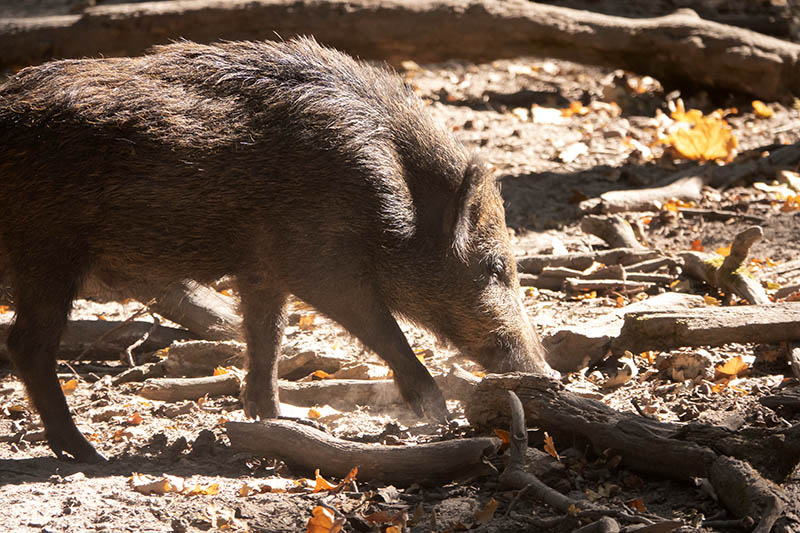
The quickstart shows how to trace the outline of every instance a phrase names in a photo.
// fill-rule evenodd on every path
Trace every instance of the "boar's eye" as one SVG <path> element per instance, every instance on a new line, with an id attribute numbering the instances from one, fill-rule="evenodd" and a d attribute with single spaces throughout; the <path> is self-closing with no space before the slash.
<path id="1" fill-rule="evenodd" d="M 508 281 L 507 266 L 503 258 L 495 256 L 489 256 L 486 261 L 486 267 L 489 275 L 493 280 L 505 283 Z"/>

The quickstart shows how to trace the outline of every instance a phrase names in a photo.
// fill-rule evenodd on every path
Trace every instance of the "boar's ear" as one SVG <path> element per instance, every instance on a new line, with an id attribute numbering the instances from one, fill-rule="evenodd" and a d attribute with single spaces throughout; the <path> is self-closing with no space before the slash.
<path id="1" fill-rule="evenodd" d="M 480 192 L 487 177 L 480 165 L 473 162 L 467 168 L 453 200 L 450 204 L 444 218 L 445 228 L 445 233 L 455 253 L 462 259 L 466 257 L 469 245 L 473 214 L 480 208 L 479 204 Z"/>

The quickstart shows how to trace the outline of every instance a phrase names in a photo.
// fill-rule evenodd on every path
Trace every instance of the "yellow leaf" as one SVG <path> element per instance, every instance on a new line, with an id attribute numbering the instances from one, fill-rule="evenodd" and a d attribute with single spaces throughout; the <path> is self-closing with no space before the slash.
<path id="1" fill-rule="evenodd" d="M 319 410 L 315 409 L 317 408 L 311 407 L 313 408 L 310 408 L 306 416 L 310 419 L 319 419 L 322 415 Z"/>
<path id="2" fill-rule="evenodd" d="M 196 485 L 191 489 L 185 492 L 186 496 L 207 495 L 217 495 L 219 491 L 219 487 L 218 483 L 214 483 L 205 487 L 198 485 Z"/>
<path id="3" fill-rule="evenodd" d="M 74 378 L 73 378 L 65 382 L 63 380 L 59 380 L 60 384 L 61 384 L 61 388 L 64 394 L 70 394 L 76 389 L 78 385 L 78 381 Z"/>
<path id="4" fill-rule="evenodd" d="M 554 444 L 554 441 L 546 431 L 544 434 L 544 450 L 553 457 L 558 460 L 560 460 Z"/>
<path id="5" fill-rule="evenodd" d="M 485 525 L 491 521 L 498 507 L 498 502 L 493 498 L 491 498 L 484 508 L 480 510 L 475 512 L 475 516 L 476 522 L 480 525 Z"/>
<path id="6" fill-rule="evenodd" d="M 310 330 L 314 328 L 315 314 L 308 314 L 300 317 L 298 327 L 302 330 Z"/>
<path id="7" fill-rule="evenodd" d="M 565 117 L 569 117 L 574 115 L 578 115 L 582 116 L 589 113 L 589 108 L 584 106 L 578 101 L 571 101 L 569 107 L 561 110 L 561 114 Z"/>
<path id="8" fill-rule="evenodd" d="M 709 295 L 703 295 L 704 300 L 707 306 L 720 306 L 720 301 L 717 299 Z"/>
<path id="9" fill-rule="evenodd" d="M 744 372 L 749 368 L 746 362 L 742 360 L 741 356 L 736 356 L 729 359 L 724 363 L 715 367 L 715 370 L 720 374 L 726 377 L 735 377 Z"/>
<path id="10" fill-rule="evenodd" d="M 738 141 L 727 122 L 719 117 L 722 113 L 717 113 L 704 117 L 698 110 L 691 110 L 677 118 L 675 112 L 672 116 L 677 120 L 691 124 L 691 129 L 678 129 L 663 142 L 669 144 L 684 158 L 703 161 L 718 160 L 728 161 L 732 159 L 738 146 Z"/>
<path id="11" fill-rule="evenodd" d="M 753 108 L 756 115 L 761 118 L 769 118 L 774 115 L 774 111 L 763 102 L 755 99 L 752 103 Z"/>

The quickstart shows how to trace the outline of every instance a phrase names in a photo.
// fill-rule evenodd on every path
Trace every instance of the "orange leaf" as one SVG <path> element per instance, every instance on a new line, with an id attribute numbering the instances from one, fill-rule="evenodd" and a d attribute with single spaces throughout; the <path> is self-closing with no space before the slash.
<path id="1" fill-rule="evenodd" d="M 139 425 L 143 422 L 143 418 L 140 414 L 139 412 L 135 412 L 124 422 L 126 423 L 124 424 L 133 426 L 134 425 Z"/>
<path id="2" fill-rule="evenodd" d="M 312 379 L 322 380 L 323 379 L 330 379 L 331 375 L 326 372 L 322 370 L 318 370 L 312 373 Z"/>
<path id="3" fill-rule="evenodd" d="M 324 479 L 319 473 L 319 469 L 315 469 L 315 487 L 313 490 L 314 493 L 324 491 L 329 491 L 335 489 L 336 485 L 333 484 Z"/>
<path id="4" fill-rule="evenodd" d="M 494 433 L 496 434 L 503 444 L 510 444 L 510 434 L 508 431 L 501 429 L 493 429 Z"/>
<path id="5" fill-rule="evenodd" d="M 335 515 L 333 511 L 323 506 L 317 506 L 312 511 L 312 518 L 309 519 L 307 526 L 307 533 L 338 533 L 341 529 L 345 519 L 335 519 Z"/>
<path id="6" fill-rule="evenodd" d="M 230 369 L 225 367 L 219 366 L 218 366 L 214 369 L 213 376 L 215 376 L 222 375 L 230 373 Z"/>
<path id="7" fill-rule="evenodd" d="M 74 378 L 73 378 L 65 382 L 63 380 L 59 380 L 62 390 L 66 394 L 70 394 L 76 389 L 78 385 L 78 381 Z"/>
<path id="8" fill-rule="evenodd" d="M 729 359 L 724 363 L 715 367 L 715 370 L 720 374 L 727 377 L 735 377 L 749 369 L 747 363 L 742 360 L 741 356 L 736 356 Z"/>
<path id="9" fill-rule="evenodd" d="M 310 330 L 314 328 L 314 324 L 315 316 L 314 314 L 308 314 L 300 317 L 298 327 L 302 330 Z"/>
<path id="10" fill-rule="evenodd" d="M 546 431 L 544 434 L 544 450 L 553 457 L 558 460 L 560 460 L 554 444 L 554 441 Z"/>
<path id="11" fill-rule="evenodd" d="M 628 503 L 630 504 L 628 505 L 637 511 L 642 513 L 646 512 L 646 507 L 642 499 L 638 498 Z"/>
<path id="12" fill-rule="evenodd" d="M 10 307 L 7 305 L 0 305 L 0 314 L 4 314 L 10 312 Z"/>
<path id="13" fill-rule="evenodd" d="M 493 517 L 498 507 L 498 502 L 493 498 L 491 498 L 484 508 L 480 510 L 475 512 L 476 522 L 480 525 L 486 525 Z"/>
<path id="14" fill-rule="evenodd" d="M 672 146 L 684 158 L 703 161 L 714 160 L 728 160 L 732 159 L 738 146 L 738 139 L 732 134 L 732 129 L 722 117 L 724 113 L 720 110 L 704 117 L 701 111 L 694 109 L 685 112 L 682 102 L 679 100 L 676 105 L 677 109 L 671 114 L 672 118 L 679 122 L 683 122 L 691 125 L 691 129 L 678 129 L 664 141 Z"/>
<path id="15" fill-rule="evenodd" d="M 322 415 L 319 410 L 315 409 L 317 408 L 311 407 L 313 408 L 310 408 L 306 416 L 310 419 L 319 419 Z"/>
<path id="16" fill-rule="evenodd" d="M 702 244 L 700 239 L 699 238 L 691 242 L 690 250 L 693 251 L 704 251 L 704 248 Z"/>
<path id="17" fill-rule="evenodd" d="M 730 255 L 731 247 L 729 244 L 728 246 L 719 248 L 716 251 L 717 254 L 726 257 Z"/>
<path id="18" fill-rule="evenodd" d="M 382 510 L 363 517 L 367 522 L 379 524 L 390 523 L 393 521 L 393 517 L 387 510 Z"/>

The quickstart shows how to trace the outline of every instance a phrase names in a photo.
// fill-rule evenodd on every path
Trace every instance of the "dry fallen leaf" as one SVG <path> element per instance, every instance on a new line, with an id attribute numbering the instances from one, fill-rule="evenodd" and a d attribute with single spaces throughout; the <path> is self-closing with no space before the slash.
<path id="1" fill-rule="evenodd" d="M 749 368 L 748 364 L 743 360 L 741 356 L 736 356 L 729 359 L 724 363 L 715 367 L 716 372 L 722 376 L 730 378 L 735 377 L 747 371 Z"/>
<path id="2" fill-rule="evenodd" d="M 703 298 L 707 306 L 720 306 L 721 302 L 716 298 L 712 296 L 708 295 L 703 295 Z"/>
<path id="3" fill-rule="evenodd" d="M 555 447 L 554 442 L 546 431 L 544 434 L 544 450 L 553 457 L 558 460 L 560 460 L 559 456 Z"/>
<path id="4" fill-rule="evenodd" d="M 317 506 L 312 511 L 312 518 L 309 519 L 307 526 L 307 533 L 338 533 L 341 529 L 345 519 L 336 519 L 333 511 L 323 506 Z"/>
<path id="5" fill-rule="evenodd" d="M 702 244 L 700 239 L 698 238 L 691 242 L 690 249 L 692 251 L 704 251 L 704 247 Z"/>
<path id="6" fill-rule="evenodd" d="M 738 141 L 727 122 L 722 117 L 723 111 L 717 111 L 705 117 L 700 111 L 693 109 L 685 112 L 681 101 L 679 109 L 672 113 L 672 118 L 679 122 L 689 124 L 690 128 L 678 128 L 663 141 L 672 146 L 682 157 L 693 160 L 708 161 L 714 160 L 729 161 L 735 156 L 738 145 Z"/>
<path id="7" fill-rule="evenodd" d="M 129 417 L 125 420 L 125 424 L 131 426 L 139 425 L 143 422 L 143 418 L 140 414 L 139 412 L 135 412 Z"/>
<path id="8" fill-rule="evenodd" d="M 129 479 L 129 484 L 135 491 L 145 495 L 154 494 L 162 495 L 170 492 L 181 493 L 184 489 L 184 479 L 179 477 L 163 474 L 161 478 L 154 479 L 150 476 L 143 475 L 138 473 L 133 473 Z"/>
<path id="9" fill-rule="evenodd" d="M 761 118 L 769 118 L 774 115 L 774 111 L 763 102 L 755 99 L 752 103 L 753 108 L 756 115 Z"/>
<path id="10" fill-rule="evenodd" d="M 510 434 L 508 431 L 501 429 L 494 429 L 494 432 L 504 445 L 510 444 Z"/>
<path id="11" fill-rule="evenodd" d="M 59 380 L 63 393 L 66 395 L 70 394 L 75 391 L 78 385 L 78 381 L 74 378 L 73 378 L 65 382 L 63 380 Z"/>
<path id="12" fill-rule="evenodd" d="M 646 507 L 643 501 L 643 499 L 639 498 L 636 499 L 629 502 L 629 506 L 636 510 L 637 511 L 642 513 L 646 512 Z"/>
<path id="13" fill-rule="evenodd" d="M 315 486 L 313 492 L 329 491 L 335 489 L 336 485 L 333 484 L 324 479 L 319 473 L 319 469 L 315 469 Z"/>
<path id="14" fill-rule="evenodd" d="M 213 483 L 206 486 L 196 485 L 192 488 L 185 491 L 184 494 L 188 496 L 205 495 L 217 495 L 219 491 L 219 487 L 218 483 Z"/>
<path id="15" fill-rule="evenodd" d="M 498 507 L 498 501 L 493 498 L 491 498 L 484 508 L 479 510 L 475 512 L 475 517 L 477 524 L 481 525 L 485 525 L 492 520 L 496 511 Z"/>
<path id="16" fill-rule="evenodd" d="M 299 329 L 304 330 L 310 330 L 314 328 L 315 314 L 307 314 L 300 317 L 298 325 Z"/>
<path id="17" fill-rule="evenodd" d="M 726 257 L 730 255 L 731 248 L 731 244 L 727 246 L 718 248 L 716 251 L 717 254 Z"/>

